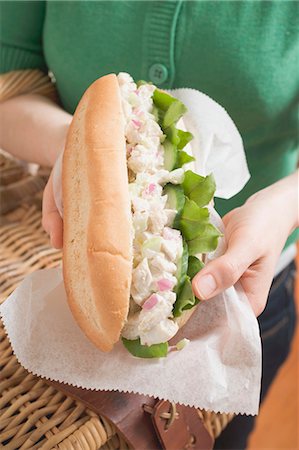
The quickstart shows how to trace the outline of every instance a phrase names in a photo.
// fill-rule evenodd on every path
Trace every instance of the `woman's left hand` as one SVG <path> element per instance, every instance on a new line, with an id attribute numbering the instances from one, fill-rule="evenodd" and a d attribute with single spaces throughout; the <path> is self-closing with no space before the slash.
<path id="1" fill-rule="evenodd" d="M 196 296 L 203 300 L 211 298 L 227 288 L 233 285 L 239 280 L 250 302 L 256 316 L 260 315 L 265 308 L 269 291 L 278 259 L 288 236 L 298 224 L 298 172 L 297 172 L 258 192 L 248 199 L 244 205 L 229 212 L 223 219 L 225 226 L 225 237 L 227 245 L 227 249 L 224 255 L 208 263 L 193 279 L 193 289 Z"/>
<path id="2" fill-rule="evenodd" d="M 45 187 L 43 195 L 42 216 L 42 225 L 46 232 L 49 234 L 50 238 L 51 244 L 54 248 L 61 249 L 63 245 L 63 221 L 58 211 L 54 196 L 53 187 L 53 169 Z"/>

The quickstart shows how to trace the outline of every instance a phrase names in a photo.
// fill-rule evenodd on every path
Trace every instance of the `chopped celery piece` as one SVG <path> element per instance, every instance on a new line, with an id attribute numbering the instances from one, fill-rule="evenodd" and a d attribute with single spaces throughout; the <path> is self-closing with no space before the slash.
<path id="1" fill-rule="evenodd" d="M 149 239 L 143 243 L 142 248 L 142 253 L 145 258 L 146 256 L 146 251 L 149 250 L 156 252 L 160 252 L 161 244 L 161 238 L 162 237 L 159 236 Z"/>
<path id="2" fill-rule="evenodd" d="M 164 168 L 169 171 L 171 171 L 175 168 L 177 160 L 177 148 L 167 139 L 163 142 L 164 152 Z"/>
<path id="3" fill-rule="evenodd" d="M 185 202 L 185 196 L 182 188 L 181 185 L 174 185 L 170 183 L 169 183 L 164 186 L 163 193 L 167 195 L 167 201 L 166 206 L 171 209 L 175 209 L 179 215 L 183 209 Z"/>
<path id="4" fill-rule="evenodd" d="M 168 127 L 169 128 L 163 129 L 163 130 L 167 136 L 170 142 L 172 142 L 176 147 L 179 143 L 179 138 L 178 131 L 176 128 L 174 124 L 173 124 Z"/>

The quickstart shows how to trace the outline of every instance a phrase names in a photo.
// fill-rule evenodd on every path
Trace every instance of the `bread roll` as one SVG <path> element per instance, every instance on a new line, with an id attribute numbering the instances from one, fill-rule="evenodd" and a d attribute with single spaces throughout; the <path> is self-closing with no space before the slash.
<path id="1" fill-rule="evenodd" d="M 86 336 L 102 351 L 110 351 L 115 343 L 119 341 L 121 332 L 128 316 L 133 262 L 133 238 L 132 219 L 126 152 L 125 121 L 122 105 L 121 93 L 117 76 L 110 74 L 95 81 L 84 94 L 75 112 L 68 134 L 63 158 L 62 173 L 62 185 L 64 216 L 63 243 L 63 272 L 68 302 L 73 316 Z M 184 311 L 182 315 L 174 320 L 180 328 L 188 321 L 196 308 Z"/>
<path id="2" fill-rule="evenodd" d="M 120 333 L 128 314 L 132 268 L 132 235 L 131 214 L 126 161 L 124 122 L 119 86 L 116 75 L 110 74 L 97 80 L 87 89 L 76 110 L 68 135 L 63 158 L 62 181 L 64 213 L 63 248 L 63 271 L 68 301 L 72 313 L 80 327 L 89 339 L 102 351 L 110 351 L 120 337 Z"/>

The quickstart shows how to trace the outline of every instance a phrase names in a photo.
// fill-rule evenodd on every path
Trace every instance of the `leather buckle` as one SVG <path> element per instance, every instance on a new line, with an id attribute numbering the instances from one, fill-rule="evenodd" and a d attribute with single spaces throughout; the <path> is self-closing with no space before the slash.
<path id="1" fill-rule="evenodd" d="M 143 409 L 147 412 L 150 413 L 154 427 L 160 442 L 164 450 L 209 450 L 213 448 L 214 440 L 205 427 L 196 409 L 166 401 L 160 400 L 153 407 L 148 405 L 143 405 Z"/>

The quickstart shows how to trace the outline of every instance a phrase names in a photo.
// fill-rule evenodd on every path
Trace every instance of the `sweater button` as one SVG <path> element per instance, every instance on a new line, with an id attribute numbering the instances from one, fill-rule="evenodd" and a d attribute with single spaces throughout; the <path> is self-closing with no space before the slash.
<path id="1" fill-rule="evenodd" d="M 163 83 L 167 80 L 168 76 L 168 71 L 166 66 L 157 62 L 150 67 L 149 72 L 149 78 L 153 83 L 158 85 Z"/>

